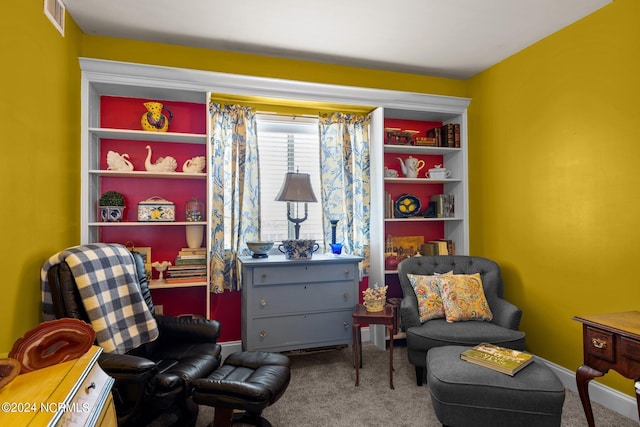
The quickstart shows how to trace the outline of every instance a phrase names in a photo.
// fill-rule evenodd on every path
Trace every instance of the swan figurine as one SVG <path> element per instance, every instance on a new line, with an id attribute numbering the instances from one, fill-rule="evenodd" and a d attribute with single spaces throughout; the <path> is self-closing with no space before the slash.
<path id="1" fill-rule="evenodd" d="M 174 172 L 177 167 L 177 161 L 172 156 L 162 157 L 158 158 L 153 164 L 151 161 L 152 151 L 151 147 L 147 144 L 146 148 L 148 152 L 145 162 L 145 167 L 147 171 L 160 172 Z"/>
<path id="2" fill-rule="evenodd" d="M 205 156 L 197 156 L 185 161 L 182 167 L 182 171 L 186 173 L 200 173 L 204 171 L 205 165 Z"/>
<path id="3" fill-rule="evenodd" d="M 121 155 L 119 153 L 112 151 L 108 151 L 107 158 L 108 170 L 121 171 L 133 171 L 134 167 L 132 163 L 128 160 L 130 156 L 126 153 Z"/>

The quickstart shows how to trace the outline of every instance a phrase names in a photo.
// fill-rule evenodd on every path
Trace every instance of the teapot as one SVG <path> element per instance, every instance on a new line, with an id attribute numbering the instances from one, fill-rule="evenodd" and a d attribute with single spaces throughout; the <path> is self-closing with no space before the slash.
<path id="1" fill-rule="evenodd" d="M 405 160 L 403 162 L 402 158 L 398 157 L 399 162 L 400 161 L 402 173 L 408 178 L 416 178 L 421 169 L 425 166 L 425 161 L 421 159 L 417 159 L 411 156 L 410 156 Z"/>

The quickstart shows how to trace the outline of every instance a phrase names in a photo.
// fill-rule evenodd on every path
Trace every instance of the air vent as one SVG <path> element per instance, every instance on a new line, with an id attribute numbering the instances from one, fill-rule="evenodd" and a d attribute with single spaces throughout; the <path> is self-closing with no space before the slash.
<path id="1" fill-rule="evenodd" d="M 65 11 L 66 9 L 62 1 L 63 0 L 44 0 L 44 13 L 61 34 L 64 38 Z"/>

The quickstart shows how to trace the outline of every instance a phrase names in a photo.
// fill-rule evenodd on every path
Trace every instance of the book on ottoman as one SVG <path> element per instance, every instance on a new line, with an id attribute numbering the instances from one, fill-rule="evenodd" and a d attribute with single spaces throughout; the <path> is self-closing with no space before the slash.
<path id="1" fill-rule="evenodd" d="M 531 354 L 498 346 L 487 343 L 482 343 L 461 353 L 459 357 L 463 360 L 489 368 L 513 376 L 519 371 L 525 367 L 533 361 L 533 357 Z"/>

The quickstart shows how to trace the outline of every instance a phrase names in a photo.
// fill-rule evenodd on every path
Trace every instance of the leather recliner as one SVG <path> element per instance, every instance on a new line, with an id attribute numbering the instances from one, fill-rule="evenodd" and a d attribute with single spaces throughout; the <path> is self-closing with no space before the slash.
<path id="1" fill-rule="evenodd" d="M 415 366 L 417 384 L 421 386 L 426 375 L 426 365 L 427 353 L 430 348 L 453 345 L 471 346 L 487 342 L 521 351 L 525 349 L 525 333 L 518 330 L 522 313 L 519 308 L 503 299 L 504 289 L 499 266 L 493 261 L 482 257 L 455 255 L 453 256 L 416 256 L 403 260 L 398 266 L 398 274 L 404 297 L 400 306 L 402 328 L 406 333 L 409 362 Z M 421 324 L 416 294 L 408 278 L 407 274 L 424 275 L 444 274 L 451 271 L 455 274 L 471 274 L 480 273 L 485 296 L 493 315 L 492 322 L 476 320 L 453 322 L 448 322 L 443 318 L 430 319 Z"/>
<path id="2" fill-rule="evenodd" d="M 219 367 L 221 362 L 221 346 L 216 343 L 220 330 L 220 322 L 192 316 L 155 316 L 155 310 L 149 289 L 142 256 L 134 251 L 136 273 L 142 295 L 158 325 L 159 336 L 157 340 L 140 346 L 124 354 L 102 353 L 98 361 L 102 369 L 115 380 L 113 394 L 119 426 L 135 426 L 146 425 L 159 416 L 171 414 L 172 419 L 178 418 L 174 425 L 186 426 L 195 424 L 199 407 L 192 402 L 193 381 L 207 377 Z M 63 262 L 50 268 L 47 274 L 56 318 L 68 317 L 89 321 L 68 263 Z"/>

